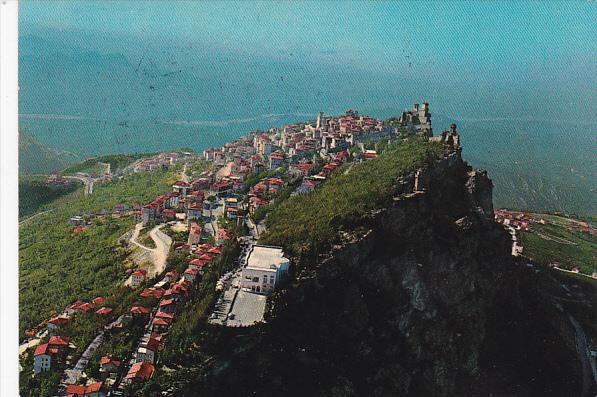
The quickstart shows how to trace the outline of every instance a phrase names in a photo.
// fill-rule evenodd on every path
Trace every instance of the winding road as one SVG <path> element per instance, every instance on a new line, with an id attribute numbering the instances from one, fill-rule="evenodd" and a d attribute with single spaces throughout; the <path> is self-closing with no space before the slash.
<path id="1" fill-rule="evenodd" d="M 89 195 L 93 193 L 93 187 L 95 180 L 95 179 L 91 177 L 77 176 L 64 176 L 65 179 L 77 180 L 83 183 L 85 187 L 85 195 Z"/>
<path id="2" fill-rule="evenodd" d="M 150 248 L 143 245 L 137 241 L 140 231 L 143 227 L 142 223 L 137 223 L 135 227 L 133 234 L 130 239 L 130 242 L 149 253 L 153 264 L 152 268 L 148 269 L 148 277 L 151 278 L 158 274 L 162 273 L 164 270 L 172 241 L 171 237 L 160 230 L 164 226 L 163 224 L 155 226 L 149 233 L 157 248 Z M 130 283 L 130 277 L 125 284 Z"/>

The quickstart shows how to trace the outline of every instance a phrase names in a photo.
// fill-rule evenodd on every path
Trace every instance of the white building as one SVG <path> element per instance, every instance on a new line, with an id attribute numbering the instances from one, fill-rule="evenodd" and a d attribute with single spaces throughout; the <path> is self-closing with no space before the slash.
<path id="1" fill-rule="evenodd" d="M 242 269 L 241 284 L 241 288 L 249 291 L 268 294 L 275 290 L 277 284 L 285 278 L 288 272 L 289 264 L 289 259 L 285 257 L 282 249 L 278 247 L 259 245 L 254 245 L 251 250 L 248 256 L 246 266 Z"/>
<path id="2" fill-rule="evenodd" d="M 147 270 L 143 269 L 138 269 L 131 274 L 131 286 L 133 287 L 137 287 L 141 285 L 145 280 L 147 276 Z"/>

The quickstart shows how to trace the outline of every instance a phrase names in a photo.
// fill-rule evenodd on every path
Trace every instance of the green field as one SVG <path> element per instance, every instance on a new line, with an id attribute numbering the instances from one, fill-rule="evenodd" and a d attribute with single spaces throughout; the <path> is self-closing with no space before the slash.
<path id="1" fill-rule="evenodd" d="M 597 239 L 588 234 L 575 230 L 571 230 L 568 226 L 578 222 L 577 220 L 555 215 L 543 214 L 531 214 L 537 218 L 541 218 L 549 222 L 545 224 L 533 224 L 529 231 L 520 233 L 521 244 L 524 248 L 523 254 L 539 263 L 546 265 L 554 261 L 560 262 L 563 268 L 570 269 L 578 266 L 583 274 L 592 274 L 596 266 L 596 257 Z"/>

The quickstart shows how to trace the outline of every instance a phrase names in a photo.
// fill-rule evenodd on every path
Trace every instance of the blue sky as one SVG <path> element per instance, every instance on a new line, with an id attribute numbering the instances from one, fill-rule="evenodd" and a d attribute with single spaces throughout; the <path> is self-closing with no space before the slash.
<path id="1" fill-rule="evenodd" d="M 72 30 L 94 30 L 103 32 L 135 35 L 143 38 L 160 36 L 182 40 L 197 41 L 240 49 L 253 49 L 258 51 L 339 54 L 348 61 L 374 60 L 371 66 L 378 66 L 385 61 L 404 61 L 406 54 L 414 61 L 452 65 L 486 65 L 498 68 L 503 64 L 515 66 L 515 70 L 561 62 L 568 57 L 575 57 L 585 66 L 596 50 L 595 3 L 590 1 L 574 2 L 422 2 L 324 2 L 314 1 L 302 3 L 286 2 L 157 2 L 126 1 L 94 2 L 64 1 L 36 2 L 24 0 L 21 6 L 21 23 L 24 30 L 41 26 Z"/>

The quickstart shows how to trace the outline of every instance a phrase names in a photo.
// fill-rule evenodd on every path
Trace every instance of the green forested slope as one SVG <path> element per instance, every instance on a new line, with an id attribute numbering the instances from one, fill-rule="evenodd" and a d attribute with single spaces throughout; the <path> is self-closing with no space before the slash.
<path id="1" fill-rule="evenodd" d="M 382 207 L 391 197 L 393 191 L 392 186 L 398 176 L 415 170 L 431 159 L 439 157 L 444 149 L 438 144 L 418 140 L 401 143 L 387 149 L 376 159 L 355 165 L 348 174 L 336 173 L 321 187 L 311 194 L 290 197 L 268 215 L 268 231 L 260 241 L 266 244 L 281 245 L 295 254 L 308 250 L 313 250 L 330 244 L 339 229 L 355 223 L 369 211 Z"/>
<path id="2" fill-rule="evenodd" d="M 67 222 L 70 216 L 93 213 L 104 208 L 110 209 L 116 204 L 123 203 L 129 205 L 136 203 L 142 204 L 167 191 L 176 176 L 166 171 L 136 174 L 119 181 L 106 183 L 99 183 L 95 186 L 93 195 L 85 196 L 80 192 L 58 199 L 51 205 L 52 211 L 39 216 L 23 224 L 19 231 L 20 278 L 19 283 L 19 292 L 20 328 L 21 332 L 48 317 L 74 299 L 89 299 L 102 294 L 108 294 L 123 277 L 123 269 L 121 263 L 126 252 L 116 245 L 117 238 L 131 228 L 133 223 L 132 219 L 107 219 L 95 222 L 83 233 L 74 235 Z"/>

